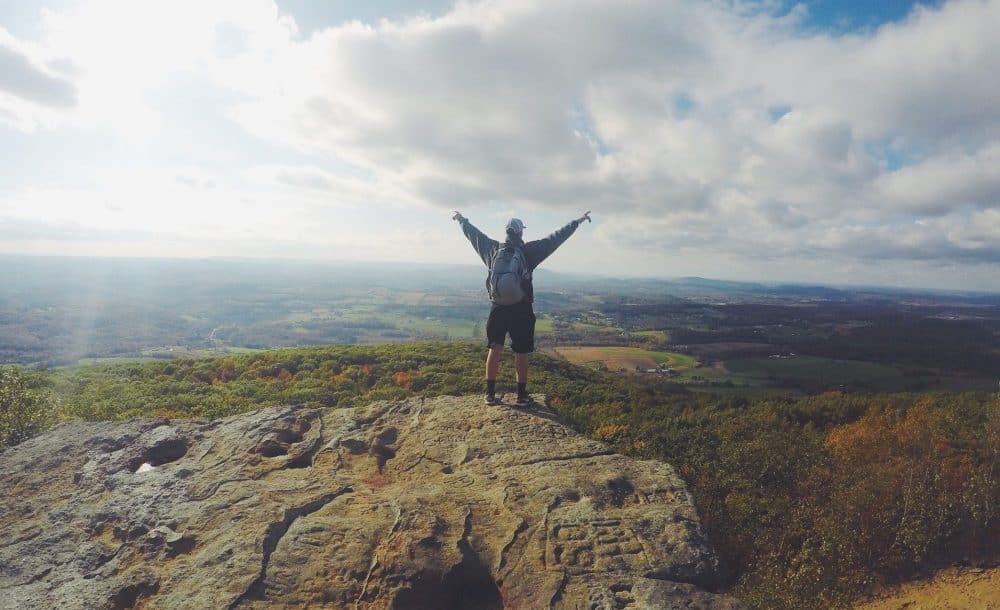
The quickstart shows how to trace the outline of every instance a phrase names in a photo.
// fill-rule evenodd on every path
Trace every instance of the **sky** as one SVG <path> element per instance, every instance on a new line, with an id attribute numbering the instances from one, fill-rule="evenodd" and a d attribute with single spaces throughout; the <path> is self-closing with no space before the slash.
<path id="1" fill-rule="evenodd" d="M 544 265 L 554 270 L 615 276 L 690 276 L 759 281 L 876 285 L 1000 291 L 1000 35 L 1000 0 L 891 1 L 682 0 L 472 0 L 415 2 L 400 0 L 172 0 L 25 0 L 0 6 L 0 253 L 164 257 L 233 257 L 464 263 L 479 261 L 450 216 L 458 209 L 488 235 L 500 237 L 507 217 L 523 218 L 526 239 L 539 239 L 590 209 L 593 217 Z"/>

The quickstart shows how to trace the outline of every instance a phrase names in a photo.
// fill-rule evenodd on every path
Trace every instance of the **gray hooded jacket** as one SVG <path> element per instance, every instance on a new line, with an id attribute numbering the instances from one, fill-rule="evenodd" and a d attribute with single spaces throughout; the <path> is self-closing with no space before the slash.
<path id="1" fill-rule="evenodd" d="M 509 234 L 505 243 L 522 247 L 530 271 L 532 271 L 574 233 L 580 224 L 576 219 L 542 239 L 526 242 L 516 235 Z M 500 248 L 501 243 L 488 237 L 464 218 L 460 222 L 463 232 L 487 267 L 491 269 L 493 260 Z M 524 285 L 525 301 L 533 303 L 533 285 L 530 274 Z"/>

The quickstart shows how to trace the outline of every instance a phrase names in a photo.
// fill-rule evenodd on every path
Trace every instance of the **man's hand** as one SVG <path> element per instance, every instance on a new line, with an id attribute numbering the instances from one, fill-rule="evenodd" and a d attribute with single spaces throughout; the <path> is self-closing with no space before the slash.
<path id="1" fill-rule="evenodd" d="M 466 220 L 466 219 L 460 212 L 456 211 L 455 211 L 453 216 L 452 219 L 459 222 Z"/>
<path id="2" fill-rule="evenodd" d="M 591 218 L 590 217 L 591 211 L 586 211 L 578 220 L 577 218 L 577 222 L 581 224 L 585 220 L 588 222 L 592 222 Z"/>

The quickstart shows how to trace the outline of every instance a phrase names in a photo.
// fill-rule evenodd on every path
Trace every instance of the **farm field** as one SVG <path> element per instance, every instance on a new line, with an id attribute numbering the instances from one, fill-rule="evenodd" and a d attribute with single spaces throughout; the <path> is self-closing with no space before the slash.
<path id="1" fill-rule="evenodd" d="M 638 368 L 642 369 L 655 368 L 660 365 L 667 365 L 679 371 L 694 368 L 697 364 L 697 360 L 691 356 L 679 353 L 649 350 L 631 347 L 609 346 L 564 346 L 554 348 L 557 354 L 574 364 L 595 366 L 603 364 L 609 371 L 632 371 Z"/>
<path id="2" fill-rule="evenodd" d="M 570 322 L 567 328 L 572 331 L 582 333 L 590 333 L 618 335 L 622 332 L 621 328 L 615 326 L 596 324 L 585 322 Z"/>
<path id="3" fill-rule="evenodd" d="M 385 311 L 382 307 L 374 305 L 361 305 L 352 308 L 335 311 L 323 309 L 293 312 L 283 320 L 292 334 L 307 335 L 315 331 L 314 325 L 325 325 L 333 327 L 348 327 L 357 329 L 364 335 L 364 330 L 369 330 L 375 341 L 382 340 L 380 330 L 400 331 L 426 338 L 447 339 L 467 339 L 476 337 L 481 334 L 485 321 L 474 320 L 463 317 L 447 317 L 447 308 L 436 308 L 436 315 L 414 315 L 392 311 Z"/>
<path id="4" fill-rule="evenodd" d="M 669 341 L 670 337 L 669 332 L 664 330 L 635 330 L 630 333 L 632 336 L 646 338 L 656 341 L 665 342 Z"/>
<path id="5" fill-rule="evenodd" d="M 408 331 L 420 334 L 445 337 L 449 339 L 468 339 L 484 333 L 485 323 L 477 321 L 460 319 L 440 319 L 432 317 L 419 318 L 414 316 L 383 316 L 379 317 L 400 330 Z"/>
<path id="6" fill-rule="evenodd" d="M 80 358 L 77 363 L 70 365 L 64 365 L 53 368 L 64 369 L 111 364 L 118 364 L 142 362 L 151 362 L 163 359 L 161 358 L 142 356 L 121 356 L 117 357 L 107 357 L 85 358 Z"/>
<path id="7" fill-rule="evenodd" d="M 148 362 L 153 362 L 174 359 L 193 359 L 210 358 L 231 355 L 240 355 L 260 352 L 265 350 L 260 349 L 237 347 L 197 348 L 191 348 L 183 346 L 162 346 L 143 350 L 137 355 L 129 355 L 106 357 L 88 357 L 80 358 L 76 363 L 64 365 L 56 368 L 69 368 L 127 363 Z"/>
<path id="8" fill-rule="evenodd" d="M 861 361 L 832 359 L 806 356 L 779 359 L 764 357 L 729 360 L 725 362 L 726 378 L 740 385 L 758 386 L 762 385 L 795 387 L 804 384 L 831 389 L 845 386 L 875 390 L 889 390 L 905 387 L 908 381 L 898 367 Z"/>
<path id="9" fill-rule="evenodd" d="M 194 348 L 177 345 L 179 346 L 166 346 L 147 349 L 141 351 L 141 360 L 159 360 L 177 358 L 189 359 L 208 358 L 229 355 L 237 355 L 261 352 L 262 349 L 226 346 L 220 347 L 200 347 Z M 113 362 L 116 358 L 97 358 L 92 360 L 102 362 L 106 361 Z"/>

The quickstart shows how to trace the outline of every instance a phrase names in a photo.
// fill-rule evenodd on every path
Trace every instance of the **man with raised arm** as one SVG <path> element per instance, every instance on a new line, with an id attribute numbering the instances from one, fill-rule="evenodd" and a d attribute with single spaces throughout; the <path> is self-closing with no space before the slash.
<path id="1" fill-rule="evenodd" d="M 591 222 L 590 210 L 545 238 L 525 243 L 522 237 L 525 226 L 520 219 L 511 218 L 506 225 L 506 240 L 502 243 L 487 237 L 456 210 L 452 219 L 459 222 L 465 235 L 489 270 L 486 283 L 492 305 L 487 323 L 486 393 L 485 404 L 496 405 L 502 402 L 496 398 L 496 380 L 506 338 L 509 333 L 515 363 L 517 386 L 516 406 L 523 407 L 532 404 L 527 390 L 528 356 L 534 349 L 534 326 L 532 271 L 570 237 L 584 220 Z"/>

